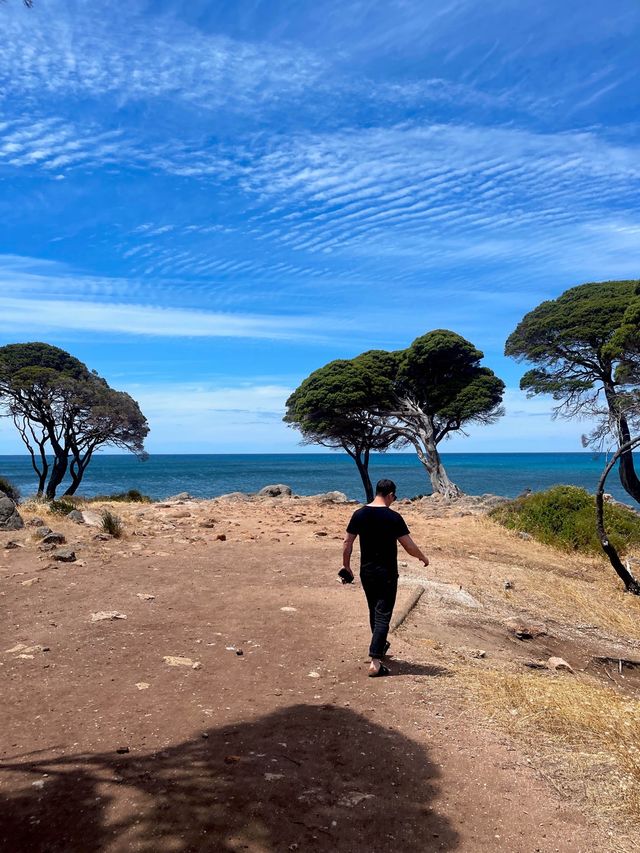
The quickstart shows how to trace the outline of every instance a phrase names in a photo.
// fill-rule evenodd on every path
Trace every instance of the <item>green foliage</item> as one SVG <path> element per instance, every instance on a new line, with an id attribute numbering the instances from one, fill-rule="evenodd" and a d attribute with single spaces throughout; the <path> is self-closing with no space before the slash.
<path id="1" fill-rule="evenodd" d="M 627 280 L 589 283 L 569 289 L 556 299 L 544 302 L 526 315 L 506 341 L 505 354 L 520 360 L 525 359 L 537 366 L 522 377 L 520 387 L 532 394 L 549 393 L 557 400 L 584 398 L 596 383 L 610 380 L 616 363 L 625 360 L 624 341 L 632 338 L 640 317 L 627 312 L 638 305 L 637 293 L 639 282 Z M 626 335 L 619 334 L 626 314 Z"/>
<path id="2" fill-rule="evenodd" d="M 597 554 L 603 554 L 596 530 L 595 498 L 585 490 L 578 487 L 559 485 L 548 490 L 536 493 L 502 504 L 491 511 L 490 517 L 509 529 L 526 532 L 538 540 L 563 550 Z M 640 516 L 631 510 L 614 504 L 605 504 L 605 523 L 609 539 L 618 551 L 625 553 L 632 547 L 640 544 Z"/>
<path id="3" fill-rule="evenodd" d="M 0 492 L 2 492 L 10 498 L 14 503 L 18 504 L 21 499 L 21 494 L 19 488 L 6 478 L 0 476 Z"/>
<path id="4" fill-rule="evenodd" d="M 399 354 L 399 367 L 397 381 L 397 392 L 400 397 L 405 393 L 417 401 L 424 412 L 437 420 L 439 429 L 447 432 L 458 429 L 466 422 L 491 420 L 502 414 L 499 409 L 505 385 L 489 368 L 479 366 L 484 354 L 461 336 L 448 330 L 434 330 L 418 338 L 405 350 Z"/>
<path id="5" fill-rule="evenodd" d="M 152 501 L 150 497 L 141 493 L 139 490 L 133 489 L 127 490 L 129 491 L 107 495 L 99 495 L 91 498 L 90 502 L 122 502 L 145 503 L 151 503 Z"/>
<path id="6" fill-rule="evenodd" d="M 124 533 L 124 527 L 120 517 L 106 509 L 101 512 L 101 530 L 115 538 L 121 538 Z"/>
<path id="7" fill-rule="evenodd" d="M 77 508 L 73 501 L 65 499 L 58 500 L 54 499 L 50 501 L 49 506 L 50 511 L 55 514 L 64 516 L 69 514 L 73 510 Z"/>

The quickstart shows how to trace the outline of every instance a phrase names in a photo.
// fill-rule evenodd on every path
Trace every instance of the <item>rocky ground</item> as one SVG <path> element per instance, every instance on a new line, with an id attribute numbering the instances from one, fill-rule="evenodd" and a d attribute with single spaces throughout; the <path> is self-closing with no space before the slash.
<path id="1" fill-rule="evenodd" d="M 0 848 L 9 851 L 275 851 L 504 851 L 510 853 L 640 850 L 632 813 L 604 811 L 607 768 L 601 763 L 601 798 L 584 782 L 584 768 L 544 735 L 525 738 L 505 724 L 486 687 L 499 678 L 525 678 L 532 685 L 583 684 L 638 701 L 638 682 L 631 664 L 640 654 L 640 608 L 620 591 L 603 562 L 564 555 L 495 526 L 484 513 L 496 500 L 471 498 L 452 505 L 431 498 L 398 506 L 416 539 L 433 560 L 427 571 L 410 557 L 402 561 L 399 615 L 422 592 L 418 602 L 392 637 L 389 679 L 367 679 L 365 604 L 360 585 L 342 586 L 336 580 L 344 528 L 354 507 L 339 500 L 234 496 L 212 501 L 173 500 L 162 504 L 109 506 L 122 519 L 125 534 L 118 540 L 100 532 L 100 506 L 90 505 L 83 524 L 34 506 L 22 511 L 27 527 L 0 533 L 0 659 L 4 724 L 0 730 Z"/>

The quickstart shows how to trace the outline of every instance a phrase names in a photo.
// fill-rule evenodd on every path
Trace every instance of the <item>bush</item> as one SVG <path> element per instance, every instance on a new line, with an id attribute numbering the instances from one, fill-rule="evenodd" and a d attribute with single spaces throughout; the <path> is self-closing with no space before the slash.
<path id="1" fill-rule="evenodd" d="M 15 504 L 19 503 L 21 499 L 21 494 L 19 488 L 6 478 L 0 476 L 0 492 L 4 492 Z"/>
<path id="2" fill-rule="evenodd" d="M 490 517 L 507 528 L 525 532 L 542 542 L 565 550 L 603 554 L 596 529 L 595 497 L 579 487 L 559 485 L 548 490 L 536 493 L 510 501 L 497 507 L 490 512 Z M 605 504 L 605 525 L 609 539 L 619 552 L 625 553 L 634 545 L 640 544 L 640 516 L 630 509 L 613 504 Z"/>
<path id="3" fill-rule="evenodd" d="M 76 508 L 75 504 L 70 500 L 64 498 L 59 500 L 55 499 L 49 503 L 49 508 L 52 513 L 59 515 L 67 515 Z"/>
<path id="4" fill-rule="evenodd" d="M 93 502 L 127 502 L 148 503 L 152 502 L 150 497 L 141 493 L 138 489 L 131 489 L 125 492 L 108 495 L 102 495 L 96 496 L 90 499 Z"/>
<path id="5" fill-rule="evenodd" d="M 120 518 L 116 515 L 108 510 L 104 509 L 101 514 L 102 521 L 101 528 L 103 532 L 109 534 L 115 538 L 121 538 L 124 532 L 124 527 Z"/>

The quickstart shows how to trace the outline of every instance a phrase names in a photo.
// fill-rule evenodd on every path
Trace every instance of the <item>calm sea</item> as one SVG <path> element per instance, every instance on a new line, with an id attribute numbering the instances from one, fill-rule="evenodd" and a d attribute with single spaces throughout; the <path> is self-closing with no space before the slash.
<path id="1" fill-rule="evenodd" d="M 289 484 L 295 493 L 306 495 L 338 489 L 357 501 L 363 498 L 362 486 L 355 465 L 345 453 L 302 453 L 296 454 L 153 455 L 144 463 L 131 456 L 102 454 L 94 457 L 78 493 L 88 496 L 113 493 L 135 488 L 155 499 L 161 499 L 185 491 L 196 497 L 207 498 L 234 491 L 253 492 L 268 484 L 279 483 Z M 513 497 L 528 488 L 537 491 L 559 483 L 578 485 L 594 492 L 605 461 L 605 456 L 581 452 L 577 453 L 495 454 L 443 454 L 443 461 L 451 479 L 469 494 L 491 493 Z M 385 476 L 397 482 L 399 496 L 404 497 L 430 493 L 431 489 L 424 470 L 413 454 L 387 453 L 372 457 L 370 468 L 372 482 Z M 18 485 L 24 497 L 35 492 L 36 483 L 28 456 L 0 456 L 0 473 Z M 607 490 L 620 500 L 630 501 L 618 483 L 617 471 L 612 471 L 607 482 Z"/>

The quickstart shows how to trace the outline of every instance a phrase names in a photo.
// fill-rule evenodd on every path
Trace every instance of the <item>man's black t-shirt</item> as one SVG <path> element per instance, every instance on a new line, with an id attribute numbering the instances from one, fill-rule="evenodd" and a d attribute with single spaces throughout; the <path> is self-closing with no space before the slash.
<path id="1" fill-rule="evenodd" d="M 354 512 L 346 532 L 360 537 L 361 564 L 361 570 L 382 569 L 394 575 L 398 575 L 397 562 L 397 539 L 409 533 L 408 527 L 400 514 L 386 507 L 377 507 L 365 506 Z"/>

